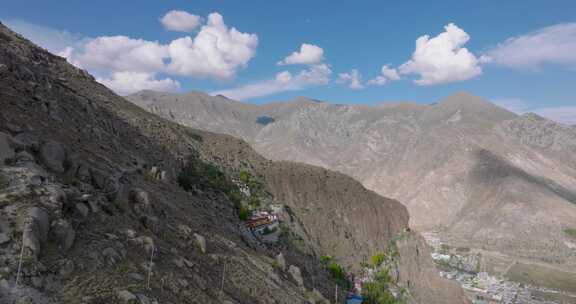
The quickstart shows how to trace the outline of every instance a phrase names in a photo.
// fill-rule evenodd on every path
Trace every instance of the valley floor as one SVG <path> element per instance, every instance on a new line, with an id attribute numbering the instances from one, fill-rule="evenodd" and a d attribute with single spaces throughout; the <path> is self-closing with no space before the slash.
<path id="1" fill-rule="evenodd" d="M 437 233 L 429 232 L 422 234 L 433 250 L 432 257 L 441 270 L 441 276 L 459 283 L 471 301 L 475 304 L 561 304 L 576 303 L 576 273 L 563 270 L 556 266 L 529 260 L 512 257 L 496 252 L 473 248 L 451 246 L 443 242 Z"/>

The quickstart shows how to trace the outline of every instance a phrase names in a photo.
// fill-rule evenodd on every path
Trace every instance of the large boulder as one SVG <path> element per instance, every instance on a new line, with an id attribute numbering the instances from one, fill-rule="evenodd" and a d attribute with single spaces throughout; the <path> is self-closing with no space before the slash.
<path id="1" fill-rule="evenodd" d="M 147 236 L 140 236 L 135 238 L 134 237 L 134 242 L 138 245 L 143 246 L 148 255 L 149 254 L 150 254 L 154 251 L 155 253 L 156 249 L 156 246 L 154 241 L 151 237 Z"/>
<path id="2" fill-rule="evenodd" d="M 136 304 L 138 301 L 137 297 L 134 294 L 127 290 L 121 290 L 117 292 L 117 296 L 118 300 L 120 300 L 121 303 L 132 304 Z"/>
<path id="3" fill-rule="evenodd" d="M 202 253 L 206 253 L 207 250 L 206 245 L 206 240 L 204 236 L 200 235 L 201 234 L 194 233 L 194 235 L 196 242 Z"/>
<path id="4" fill-rule="evenodd" d="M 53 211 L 58 211 L 62 210 L 67 201 L 67 195 L 65 191 L 61 187 L 54 185 L 49 185 L 45 187 L 46 195 L 43 197 L 42 202 L 44 207 L 48 208 Z"/>
<path id="5" fill-rule="evenodd" d="M 15 156 L 15 152 L 13 146 L 11 136 L 7 134 L 0 132 L 0 165 L 4 165 L 6 159 L 11 159 Z"/>
<path id="6" fill-rule="evenodd" d="M 80 222 L 83 222 L 87 220 L 90 212 L 90 208 L 84 203 L 83 202 L 79 202 L 74 205 L 73 214 L 74 218 Z"/>
<path id="7" fill-rule="evenodd" d="M 14 138 L 15 143 L 19 151 L 20 150 L 28 150 L 33 152 L 37 152 L 39 149 L 39 141 L 38 137 L 28 132 L 17 134 Z"/>
<path id="8" fill-rule="evenodd" d="M 65 252 L 69 250 L 72 246 L 75 239 L 76 233 L 71 224 L 67 221 L 63 219 L 60 219 L 53 222 L 51 226 L 51 235 L 58 245 L 60 249 Z"/>
<path id="9" fill-rule="evenodd" d="M 138 188 L 130 189 L 129 196 L 129 200 L 131 204 L 133 211 L 138 214 L 142 215 L 151 212 L 151 205 L 148 193 L 143 190 Z"/>
<path id="10" fill-rule="evenodd" d="M 300 287 L 304 287 L 304 282 L 303 278 L 301 274 L 301 270 L 297 266 L 291 265 L 290 264 L 288 271 L 290 274 L 292 278 Z"/>
<path id="11" fill-rule="evenodd" d="M 286 270 L 286 261 L 284 256 L 283 253 L 279 253 L 276 257 L 276 263 L 281 270 L 284 271 Z"/>
<path id="12" fill-rule="evenodd" d="M 162 229 L 162 222 L 157 218 L 159 217 L 146 215 L 141 218 L 141 221 L 144 226 L 155 234 L 159 234 Z"/>
<path id="13" fill-rule="evenodd" d="M 92 184 L 97 188 L 101 190 L 106 193 L 107 199 L 112 202 L 117 199 L 118 193 L 120 189 L 120 183 L 117 177 L 113 175 L 97 169 L 90 169 L 90 173 L 92 180 Z"/>
<path id="14" fill-rule="evenodd" d="M 59 173 L 64 173 L 64 165 L 66 158 L 66 152 L 63 146 L 56 142 L 52 141 L 48 141 L 40 147 L 39 154 L 40 158 L 46 167 L 50 170 Z"/>
<path id="15" fill-rule="evenodd" d="M 115 264 L 123 259 L 122 255 L 115 248 L 111 247 L 106 247 L 102 252 L 102 254 L 106 260 L 109 265 L 115 265 Z"/>
<path id="16" fill-rule="evenodd" d="M 2 232 L 0 232 L 0 245 L 2 245 L 9 242 L 11 239 L 10 235 L 6 233 Z"/>
<path id="17" fill-rule="evenodd" d="M 35 164 L 35 160 L 34 156 L 27 151 L 19 151 L 14 158 L 14 163 L 18 165 L 24 165 L 31 164 Z"/>
<path id="18" fill-rule="evenodd" d="M 39 256 L 41 252 L 41 247 L 47 240 L 50 227 L 49 217 L 47 212 L 42 209 L 37 207 L 34 207 L 29 210 L 24 222 L 23 233 L 23 244 L 26 255 L 35 258 Z"/>

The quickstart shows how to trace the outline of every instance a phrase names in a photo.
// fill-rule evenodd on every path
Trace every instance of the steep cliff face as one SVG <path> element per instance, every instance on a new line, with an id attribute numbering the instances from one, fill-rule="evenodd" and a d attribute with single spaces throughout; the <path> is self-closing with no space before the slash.
<path id="1" fill-rule="evenodd" d="M 410 232 L 402 235 L 395 243 L 398 249 L 399 261 L 397 267 L 398 279 L 402 286 L 407 286 L 408 290 L 413 298 L 415 303 L 470 303 L 465 297 L 458 283 L 451 281 L 437 279 L 437 270 L 435 265 L 432 260 L 427 258 L 430 256 L 429 247 L 424 239 L 418 233 Z"/>
<path id="2" fill-rule="evenodd" d="M 278 162 L 266 172 L 267 182 L 278 200 L 289 202 L 292 211 L 305 229 L 306 244 L 310 244 L 317 254 L 329 255 L 357 270 L 361 262 L 369 261 L 372 255 L 389 250 L 391 246 L 398 247 L 396 270 L 398 283 L 408 291 L 410 303 L 468 303 L 464 296 L 460 287 L 454 282 L 449 282 L 438 277 L 438 272 L 430 257 L 428 246 L 422 237 L 408 228 L 408 214 L 405 208 L 396 201 L 380 197 L 372 191 L 365 190 L 358 182 L 350 181 L 348 177 L 313 166 L 295 166 L 288 162 Z"/>
<path id="3" fill-rule="evenodd" d="M 390 240 L 398 234 L 407 229 L 408 214 L 405 208 L 398 202 L 381 197 L 345 176 L 316 167 L 304 165 L 296 166 L 288 162 L 278 162 L 266 170 L 266 181 L 277 200 L 289 202 L 291 210 L 302 223 L 306 230 L 309 243 L 317 253 L 334 256 L 347 265 L 358 267 L 362 261 L 368 260 L 374 253 L 384 251 Z"/>
<path id="4" fill-rule="evenodd" d="M 388 237 L 407 226 L 406 211 L 399 203 L 378 197 L 349 178 L 321 169 L 267 161 L 256 154 L 243 142 L 227 136 L 188 129 L 153 115 L 117 96 L 84 72 L 73 67 L 60 58 L 38 48 L 0 25 L 0 157 L 4 162 L 0 168 L 0 247 L 3 264 L 0 280 L 0 301 L 23 299 L 37 303 L 120 303 L 138 301 L 142 303 L 308 303 L 315 288 L 328 299 L 332 299 L 334 283 L 313 255 L 290 247 L 284 248 L 288 264 L 302 269 L 302 279 L 275 266 L 273 252 L 252 249 L 244 244 L 237 228 L 239 223 L 232 201 L 221 191 L 208 185 L 193 193 L 184 192 L 176 183 L 176 177 L 186 163 L 211 161 L 230 177 L 237 173 L 239 168 L 249 169 L 263 178 L 271 197 L 295 209 L 306 206 L 308 199 L 317 199 L 314 206 L 330 209 L 344 221 L 340 227 L 329 215 L 319 218 L 322 223 L 314 227 L 312 219 L 300 211 L 295 215 L 309 235 L 311 253 L 326 254 L 335 242 L 324 230 L 330 228 L 338 238 L 351 232 L 358 240 L 342 239 L 344 245 L 336 252 L 342 260 L 353 265 L 362 255 L 353 253 L 348 261 L 345 249 L 354 248 L 355 241 L 364 256 L 376 248 L 386 248 Z M 363 224 L 355 208 L 381 214 L 380 224 Z M 445 293 L 436 303 L 457 303 L 461 298 L 459 294 Z M 374 237 L 369 240 L 354 229 L 358 226 Z M 287 180 L 277 174 L 295 175 Z M 360 199 L 345 193 L 349 189 Z M 434 276 L 436 283 L 445 284 L 438 277 Z M 24 258 L 20 272 L 20 252 Z M 344 211 L 353 214 L 346 219 Z"/>

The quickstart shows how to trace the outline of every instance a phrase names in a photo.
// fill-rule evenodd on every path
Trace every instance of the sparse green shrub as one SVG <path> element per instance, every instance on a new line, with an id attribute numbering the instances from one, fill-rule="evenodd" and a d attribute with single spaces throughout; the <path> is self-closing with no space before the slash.
<path id="1" fill-rule="evenodd" d="M 379 267 L 384 263 L 386 259 L 386 255 L 383 253 L 380 252 L 375 254 L 371 257 L 371 262 L 373 267 Z"/>
<path id="2" fill-rule="evenodd" d="M 181 187 L 188 191 L 196 187 L 202 190 L 212 189 L 215 190 L 219 190 L 228 193 L 232 183 L 228 182 L 225 175 L 214 165 L 197 160 L 193 160 L 181 171 L 178 177 L 178 182 Z"/>
<path id="3" fill-rule="evenodd" d="M 368 304 L 395 304 L 402 303 L 402 301 L 395 298 L 390 289 L 392 282 L 391 278 L 387 269 L 385 269 L 378 272 L 375 276 L 373 281 L 365 284 L 362 289 L 362 294 L 364 298 L 363 303 Z"/>
<path id="4" fill-rule="evenodd" d="M 250 189 L 250 192 L 253 193 L 257 193 L 261 191 L 262 190 L 262 186 L 260 182 L 253 178 L 251 178 L 247 185 Z"/>
<path id="5" fill-rule="evenodd" d="M 448 254 L 450 250 L 450 247 L 446 244 L 441 244 L 440 249 L 440 253 L 444 254 Z"/>
<path id="6" fill-rule="evenodd" d="M 238 212 L 239 218 L 240 220 L 245 221 L 249 218 L 250 212 L 246 207 L 242 206 L 240 206 L 240 208 Z"/>
<path id="7" fill-rule="evenodd" d="M 565 233 L 571 237 L 576 238 L 576 228 L 568 228 L 564 230 Z"/>
<path id="8" fill-rule="evenodd" d="M 350 283 L 347 278 L 346 275 L 344 268 L 334 261 L 332 261 L 328 263 L 327 268 L 332 278 L 340 285 L 346 288 L 348 288 Z"/>
<path id="9" fill-rule="evenodd" d="M 271 266 L 275 269 L 279 269 L 280 267 L 279 263 L 275 260 L 273 262 L 272 260 Z"/>
<path id="10" fill-rule="evenodd" d="M 481 261 L 480 257 L 479 257 L 476 264 L 475 269 L 476 273 L 480 273 L 481 269 Z"/>
<path id="11" fill-rule="evenodd" d="M 345 269 L 335 261 L 333 257 L 329 255 L 323 255 L 319 257 L 322 264 L 324 264 L 326 268 L 330 274 L 333 280 L 334 280 L 340 285 L 345 288 L 349 287 L 351 283 L 348 280 Z"/>
<path id="12" fill-rule="evenodd" d="M 257 196 L 253 195 L 250 199 L 249 204 L 252 209 L 256 209 L 260 207 L 261 205 L 260 199 Z"/>
<path id="13" fill-rule="evenodd" d="M 245 171 L 241 171 L 239 174 L 239 180 L 246 185 L 247 185 L 250 190 L 251 195 L 257 195 L 262 189 L 262 185 L 258 180 L 258 179 L 251 175 L 249 172 Z"/>
<path id="14" fill-rule="evenodd" d="M 239 209 L 242 201 L 242 195 L 238 189 L 233 189 L 227 194 L 230 201 L 232 201 L 234 205 L 237 209 Z"/>
<path id="15" fill-rule="evenodd" d="M 333 258 L 331 256 L 327 255 L 323 255 L 319 257 L 320 260 L 323 264 L 328 265 L 328 263 L 332 261 Z"/>
<path id="16" fill-rule="evenodd" d="M 182 170 L 179 174 L 177 180 L 180 187 L 187 191 L 191 191 L 195 189 L 218 191 L 225 193 L 238 212 L 238 215 L 241 220 L 247 220 L 249 216 L 249 210 L 241 204 L 243 197 L 236 184 L 235 184 L 228 179 L 226 175 L 215 166 L 197 159 L 192 159 Z"/>
<path id="17" fill-rule="evenodd" d="M 245 171 L 241 171 L 239 174 L 239 179 L 242 183 L 247 184 L 249 183 L 251 176 L 249 172 Z"/>

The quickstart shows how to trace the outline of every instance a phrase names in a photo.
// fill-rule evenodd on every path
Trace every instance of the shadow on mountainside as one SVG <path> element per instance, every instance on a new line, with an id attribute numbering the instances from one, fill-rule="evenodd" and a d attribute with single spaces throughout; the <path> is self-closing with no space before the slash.
<path id="1" fill-rule="evenodd" d="M 537 176 L 529 173 L 513 164 L 507 160 L 485 149 L 479 149 L 474 155 L 477 161 L 471 175 L 474 182 L 486 184 L 496 183 L 500 183 L 507 178 L 518 178 L 531 184 L 549 191 L 566 200 L 573 204 L 576 204 L 576 190 L 567 188 L 553 180 L 542 176 Z"/>

